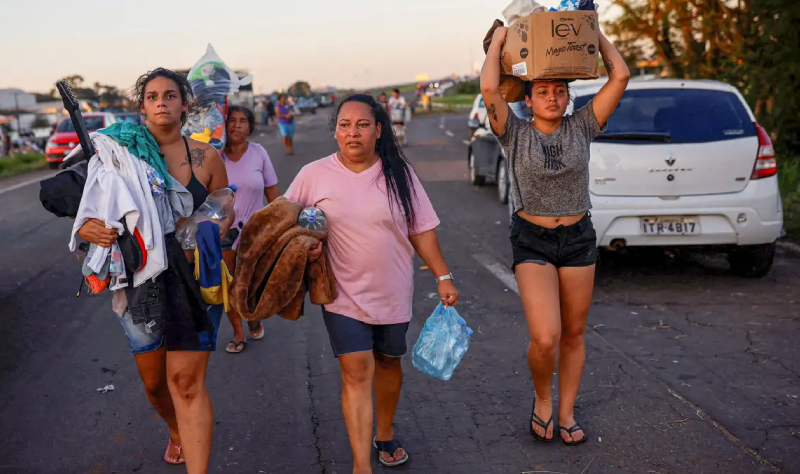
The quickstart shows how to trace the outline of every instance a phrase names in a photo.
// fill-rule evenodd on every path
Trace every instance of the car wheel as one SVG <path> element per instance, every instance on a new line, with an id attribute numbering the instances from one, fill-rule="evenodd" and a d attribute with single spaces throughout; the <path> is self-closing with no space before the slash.
<path id="1" fill-rule="evenodd" d="M 509 180 L 508 176 L 506 163 L 504 158 L 500 157 L 498 164 L 496 176 L 498 195 L 499 200 L 502 204 L 506 204 L 508 202 L 509 190 Z"/>
<path id="2" fill-rule="evenodd" d="M 470 152 L 469 160 L 469 164 L 470 180 L 471 184 L 479 186 L 485 184 L 485 177 L 478 174 L 478 171 L 475 164 L 475 157 L 473 152 Z"/>
<path id="3" fill-rule="evenodd" d="M 59 162 L 48 162 L 48 168 L 51 169 L 57 169 L 60 167 L 61 163 Z"/>
<path id="4" fill-rule="evenodd" d="M 738 275 L 750 278 L 760 278 L 766 276 L 771 268 L 774 259 L 776 243 L 758 245 L 742 246 L 737 248 L 729 253 L 729 262 L 732 271 Z"/>

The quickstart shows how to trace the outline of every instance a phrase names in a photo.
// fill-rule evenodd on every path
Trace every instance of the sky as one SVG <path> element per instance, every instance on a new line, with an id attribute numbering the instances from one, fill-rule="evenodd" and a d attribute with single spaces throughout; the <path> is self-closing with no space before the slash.
<path id="1" fill-rule="evenodd" d="M 31 92 L 48 92 L 59 78 L 80 73 L 89 85 L 99 82 L 129 89 L 139 75 L 160 66 L 188 70 L 204 53 L 209 42 L 229 68 L 251 72 L 255 93 L 266 93 L 285 88 L 297 80 L 306 80 L 314 87 L 362 88 L 413 82 L 417 74 L 428 74 L 433 78 L 474 72 L 483 61 L 482 39 L 494 20 L 511 0 L 409 0 L 389 1 L 341 0 L 337 1 L 307 0 L 0 0 L 0 88 L 15 87 Z M 595 0 L 602 19 L 610 14 L 610 0 Z M 542 5 L 555 6 L 559 0 L 537 0 Z"/>

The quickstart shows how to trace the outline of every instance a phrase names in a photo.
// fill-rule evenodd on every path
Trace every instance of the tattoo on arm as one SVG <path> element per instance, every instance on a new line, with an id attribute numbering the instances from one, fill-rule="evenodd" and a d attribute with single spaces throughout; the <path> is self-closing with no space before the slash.
<path id="1" fill-rule="evenodd" d="M 190 150 L 190 155 L 185 157 L 185 162 L 180 166 L 189 165 L 196 168 L 202 167 L 204 161 L 206 157 L 206 152 L 204 149 L 196 148 Z"/>
<path id="2" fill-rule="evenodd" d="M 615 68 L 614 64 L 609 60 L 604 59 L 603 61 L 606 68 L 608 74 L 610 74 Z"/>
<path id="3" fill-rule="evenodd" d="M 489 106 L 487 110 L 493 121 L 497 123 L 498 119 L 495 105 L 493 104 L 489 104 Z"/>

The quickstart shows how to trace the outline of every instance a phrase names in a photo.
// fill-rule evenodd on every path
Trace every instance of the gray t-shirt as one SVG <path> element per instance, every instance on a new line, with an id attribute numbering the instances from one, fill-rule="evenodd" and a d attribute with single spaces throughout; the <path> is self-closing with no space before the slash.
<path id="1" fill-rule="evenodd" d="M 589 194 L 589 174 L 590 142 L 605 129 L 599 126 L 590 100 L 585 106 L 564 117 L 561 126 L 550 134 L 541 133 L 531 123 L 519 118 L 510 109 L 504 133 L 497 137 L 507 158 L 514 212 L 523 211 L 533 216 L 556 217 L 578 215 L 592 209 Z"/>

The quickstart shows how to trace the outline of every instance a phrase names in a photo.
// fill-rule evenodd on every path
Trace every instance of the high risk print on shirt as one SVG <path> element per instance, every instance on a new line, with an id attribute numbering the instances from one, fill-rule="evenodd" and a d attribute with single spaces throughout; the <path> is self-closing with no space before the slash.
<path id="1" fill-rule="evenodd" d="M 551 171 L 557 171 L 566 168 L 561 158 L 563 154 L 563 147 L 560 143 L 556 145 L 542 145 L 543 154 L 545 155 L 544 168 Z"/>

